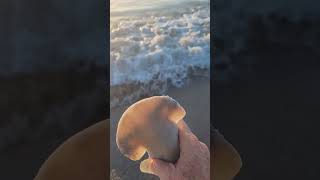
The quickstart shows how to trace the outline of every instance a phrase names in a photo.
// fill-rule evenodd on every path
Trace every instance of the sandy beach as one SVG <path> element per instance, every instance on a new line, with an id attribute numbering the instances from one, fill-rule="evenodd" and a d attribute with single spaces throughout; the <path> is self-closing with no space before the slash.
<path id="1" fill-rule="evenodd" d="M 205 143 L 209 146 L 210 140 L 210 83 L 209 79 L 202 79 L 198 78 L 191 81 L 181 88 L 170 88 L 166 94 L 177 100 L 185 109 L 187 113 L 185 120 L 189 126 L 201 141 Z M 116 142 L 116 131 L 118 122 L 122 114 L 128 106 L 124 106 L 111 109 L 110 139 L 110 147 L 111 179 L 119 179 L 123 180 L 128 179 L 136 180 L 141 179 L 158 179 L 157 177 L 149 175 L 144 174 L 140 172 L 139 167 L 140 161 L 135 162 L 128 159 L 121 154 L 117 147 Z M 143 159 L 147 157 L 146 155 Z"/>

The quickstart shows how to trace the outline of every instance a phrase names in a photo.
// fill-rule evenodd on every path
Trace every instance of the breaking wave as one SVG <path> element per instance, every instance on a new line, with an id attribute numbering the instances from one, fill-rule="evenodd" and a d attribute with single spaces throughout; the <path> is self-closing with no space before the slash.
<path id="1" fill-rule="evenodd" d="M 165 92 L 168 86 L 180 87 L 193 76 L 209 76 L 210 62 L 210 10 L 208 4 L 202 3 L 201 5 L 189 7 L 173 11 L 162 11 L 144 12 L 144 15 L 140 15 L 115 17 L 111 18 L 110 35 L 111 39 L 110 60 L 111 102 L 111 106 L 114 106 L 125 101 L 130 101 L 142 95 L 151 95 Z"/>

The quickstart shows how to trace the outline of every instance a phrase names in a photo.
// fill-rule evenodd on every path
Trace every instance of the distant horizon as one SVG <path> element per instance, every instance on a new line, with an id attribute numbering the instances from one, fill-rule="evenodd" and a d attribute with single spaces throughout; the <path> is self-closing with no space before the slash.
<path id="1" fill-rule="evenodd" d="M 134 11 L 145 10 L 156 9 L 171 5 L 177 5 L 183 2 L 203 2 L 207 1 L 209 2 L 211 0 L 174 0 L 176 1 L 168 0 L 110 0 L 110 10 L 111 14 L 115 13 L 119 13 L 129 11 Z"/>

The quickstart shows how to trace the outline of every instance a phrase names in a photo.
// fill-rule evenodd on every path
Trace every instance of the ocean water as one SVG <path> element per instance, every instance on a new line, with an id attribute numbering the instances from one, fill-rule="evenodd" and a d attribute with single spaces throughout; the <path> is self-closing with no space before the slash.
<path id="1" fill-rule="evenodd" d="M 165 8 L 174 6 L 177 7 L 187 3 L 195 3 L 210 2 L 207 0 L 174 0 L 176 1 L 168 0 L 110 0 L 110 8 L 111 13 L 120 12 L 138 11 L 142 11 L 144 12 L 147 10 L 154 10 L 165 7 Z"/>
<path id="2" fill-rule="evenodd" d="M 187 0 L 171 1 L 167 0 L 153 1 L 144 1 L 120 0 L 111 2 L 110 48 L 110 69 L 111 91 L 111 107 L 130 102 L 142 96 L 147 95 L 164 94 L 169 86 L 181 87 L 194 76 L 209 76 L 210 62 L 210 10 L 209 1 L 191 1 Z"/>

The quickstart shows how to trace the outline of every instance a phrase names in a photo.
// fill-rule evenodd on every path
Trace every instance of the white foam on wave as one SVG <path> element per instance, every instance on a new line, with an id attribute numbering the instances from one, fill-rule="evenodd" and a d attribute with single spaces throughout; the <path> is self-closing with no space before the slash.
<path id="1" fill-rule="evenodd" d="M 189 69 L 199 69 L 208 70 L 210 65 L 210 12 L 209 7 L 198 6 L 187 10 L 178 14 L 154 15 L 139 17 L 125 17 L 111 22 L 111 47 L 110 56 L 111 86 L 136 83 L 147 83 L 154 80 L 158 81 L 169 82 L 173 85 L 178 87 L 183 84 L 183 80 L 187 78 Z"/>
<path id="2" fill-rule="evenodd" d="M 181 87 L 190 79 L 194 76 L 209 76 L 210 62 L 210 15 L 209 4 L 204 5 L 186 5 L 183 7 L 172 7 L 168 9 L 156 10 L 148 12 L 144 11 L 143 14 L 134 12 L 130 16 L 126 13 L 117 17 L 112 17 L 110 29 L 111 44 L 110 55 L 111 107 L 114 107 L 131 103 L 143 97 L 148 96 L 164 94 L 169 86 Z"/>

